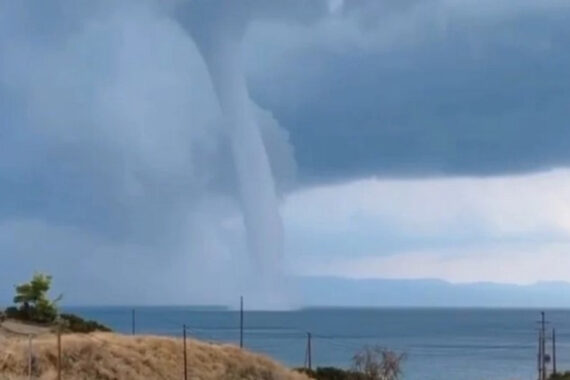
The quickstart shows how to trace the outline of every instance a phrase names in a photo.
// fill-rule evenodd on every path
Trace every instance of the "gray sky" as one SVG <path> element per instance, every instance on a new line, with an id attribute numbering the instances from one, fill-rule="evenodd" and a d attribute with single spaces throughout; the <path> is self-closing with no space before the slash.
<path id="1" fill-rule="evenodd" d="M 358 0 L 328 3 L 329 9 L 283 2 L 262 2 L 264 9 L 256 14 L 243 42 L 246 72 L 253 102 L 277 182 L 285 228 L 287 273 L 357 277 L 438 278 L 456 282 L 490 281 L 526 284 L 543 280 L 566 280 L 570 259 L 570 149 L 570 101 L 569 2 L 561 0 L 496 2 L 488 0 Z M 0 302 L 9 299 L 13 284 L 27 279 L 35 269 L 49 271 L 72 303 L 142 303 L 229 302 L 242 290 L 247 257 L 231 159 L 221 117 L 206 69 L 193 42 L 162 6 L 151 1 L 59 0 L 44 2 L 0 0 Z"/>

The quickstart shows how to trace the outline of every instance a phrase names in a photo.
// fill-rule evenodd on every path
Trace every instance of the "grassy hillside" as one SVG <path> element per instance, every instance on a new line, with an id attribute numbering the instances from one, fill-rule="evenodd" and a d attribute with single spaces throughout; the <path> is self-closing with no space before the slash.
<path id="1" fill-rule="evenodd" d="M 96 333 L 92 334 L 72 334 L 63 336 L 63 378 L 78 380 L 96 379 L 107 380 L 152 379 L 181 380 L 183 372 L 183 358 L 182 341 L 179 339 L 149 336 L 133 337 L 109 333 Z M 305 376 L 291 371 L 263 356 L 250 353 L 233 346 L 215 345 L 189 340 L 187 344 L 189 379 L 212 380 L 232 380 L 236 379 L 267 380 L 306 380 Z M 13 337 L 0 337 L 0 380 L 13 380 L 26 378 L 28 365 L 27 350 L 27 340 Z M 50 334 L 37 337 L 33 345 L 35 378 L 45 380 L 56 379 L 57 347 L 55 336 Z"/>

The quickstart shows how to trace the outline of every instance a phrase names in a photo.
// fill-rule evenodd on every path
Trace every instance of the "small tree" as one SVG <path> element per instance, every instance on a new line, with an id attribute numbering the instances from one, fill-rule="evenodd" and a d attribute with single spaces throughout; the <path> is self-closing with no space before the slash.
<path id="1" fill-rule="evenodd" d="M 401 367 L 401 363 L 405 358 L 405 354 L 398 354 L 393 351 L 377 346 L 366 346 L 353 356 L 353 366 L 354 370 L 364 374 L 368 380 L 398 380 L 402 372 Z"/>
<path id="2" fill-rule="evenodd" d="M 34 322 L 45 323 L 51 323 L 56 319 L 58 314 L 57 303 L 63 296 L 60 296 L 54 300 L 49 300 L 47 294 L 51 286 L 52 277 L 48 275 L 40 273 L 36 273 L 30 282 L 16 286 L 16 295 L 13 301 L 18 307 L 18 313 L 20 318 Z"/>

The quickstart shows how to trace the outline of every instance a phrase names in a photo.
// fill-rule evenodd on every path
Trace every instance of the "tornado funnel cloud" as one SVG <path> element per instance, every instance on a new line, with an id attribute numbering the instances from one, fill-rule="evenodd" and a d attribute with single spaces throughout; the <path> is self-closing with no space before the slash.
<path id="1" fill-rule="evenodd" d="M 201 53 L 206 64 L 223 114 L 225 128 L 231 142 L 231 149 L 237 176 L 243 216 L 252 265 L 252 278 L 258 283 L 249 285 L 256 287 L 256 298 L 265 305 L 276 302 L 280 297 L 278 287 L 281 274 L 281 264 L 283 253 L 283 227 L 279 211 L 274 179 L 260 129 L 255 119 L 242 65 L 241 50 L 241 40 L 248 21 L 248 9 L 241 5 L 217 1 L 193 1 L 185 4 L 180 11 L 185 13 L 183 25 L 192 37 Z M 199 13 L 200 19 L 195 18 Z"/>

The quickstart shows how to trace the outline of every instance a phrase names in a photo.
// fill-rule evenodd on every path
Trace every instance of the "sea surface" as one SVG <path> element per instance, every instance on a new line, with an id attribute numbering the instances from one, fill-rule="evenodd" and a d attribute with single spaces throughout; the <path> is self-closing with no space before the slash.
<path id="1" fill-rule="evenodd" d="M 311 332 L 312 366 L 331 366 L 350 367 L 352 355 L 365 345 L 379 345 L 407 355 L 403 364 L 404 380 L 481 380 L 536 379 L 539 310 L 491 309 L 443 309 L 409 308 L 395 309 L 385 308 L 366 309 L 321 308 L 292 311 L 244 311 L 244 346 L 253 351 L 267 354 L 291 367 L 299 367 L 306 364 L 307 333 Z M 183 324 L 187 326 L 188 335 L 202 340 L 239 343 L 239 312 L 217 308 L 175 307 L 135 307 L 135 333 L 182 336 Z M 132 307 L 74 307 L 67 310 L 108 325 L 118 332 L 132 334 Z M 570 369 L 570 310 L 546 310 L 549 331 L 556 327 L 557 369 Z M 551 342 L 547 342 L 550 352 Z"/>

